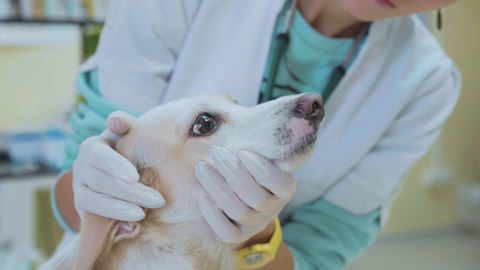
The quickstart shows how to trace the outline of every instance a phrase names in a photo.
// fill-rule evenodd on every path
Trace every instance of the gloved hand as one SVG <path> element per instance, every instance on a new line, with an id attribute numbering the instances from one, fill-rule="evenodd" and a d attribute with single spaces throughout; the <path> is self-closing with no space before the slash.
<path id="1" fill-rule="evenodd" d="M 244 242 L 265 229 L 267 225 L 275 219 L 283 208 L 292 197 L 296 189 L 296 183 L 292 176 L 283 172 L 277 167 L 259 155 L 251 152 L 239 152 L 237 157 L 224 148 L 214 146 L 213 153 L 213 166 L 203 162 L 198 163 L 195 170 L 197 178 L 209 197 L 199 199 L 199 207 L 207 222 L 221 240 L 228 243 L 236 244 Z"/>
<path id="2" fill-rule="evenodd" d="M 127 113 L 118 111 L 109 115 L 106 123 L 108 128 L 97 136 L 93 136 L 85 140 L 81 145 L 76 159 L 73 165 L 73 188 L 75 200 L 75 208 L 82 219 L 84 210 L 108 218 L 124 221 L 137 221 L 144 218 L 145 214 L 140 206 L 148 208 L 156 208 L 164 205 L 165 200 L 157 191 L 138 182 L 139 176 L 133 164 L 113 149 L 120 137 L 128 131 L 137 118 Z"/>

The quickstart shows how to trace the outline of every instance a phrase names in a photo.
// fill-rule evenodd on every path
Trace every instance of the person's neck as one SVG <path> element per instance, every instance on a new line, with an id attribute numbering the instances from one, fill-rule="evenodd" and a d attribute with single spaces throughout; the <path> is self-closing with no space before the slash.
<path id="1" fill-rule="evenodd" d="M 297 7 L 307 22 L 320 33 L 326 36 L 336 38 L 355 37 L 360 33 L 367 23 L 360 21 L 341 9 L 340 5 L 340 1 L 334 0 L 299 0 Z"/>

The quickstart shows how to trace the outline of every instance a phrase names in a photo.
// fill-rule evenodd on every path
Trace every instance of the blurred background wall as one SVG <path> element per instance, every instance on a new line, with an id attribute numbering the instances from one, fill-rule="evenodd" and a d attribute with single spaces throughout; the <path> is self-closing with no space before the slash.
<path id="1" fill-rule="evenodd" d="M 35 126 L 59 118 L 71 102 L 74 87 L 73 83 L 76 70 L 81 60 L 81 49 L 80 36 L 70 44 L 57 46 L 58 45 L 47 46 L 40 48 L 27 46 L 23 47 L 5 46 L 0 48 L 0 107 L 4 113 L 0 114 L 0 129 L 5 130 L 26 128 L 26 123 Z"/>
<path id="2" fill-rule="evenodd" d="M 453 170 L 453 175 L 445 182 L 440 181 L 430 186 L 424 184 L 435 158 L 431 152 L 414 167 L 406 180 L 404 189 L 392 207 L 392 213 L 384 234 L 392 234 L 422 230 L 443 228 L 457 224 L 459 220 L 458 213 L 455 209 L 457 200 L 456 195 L 457 190 L 462 184 L 474 182 L 480 183 L 480 107 L 477 103 L 480 99 L 480 72 L 478 66 L 480 62 L 480 33 L 476 26 L 480 26 L 480 1 L 474 0 L 462 0 L 444 9 L 444 29 L 441 35 L 446 51 L 456 63 L 462 75 L 463 81 L 462 92 L 455 111 L 445 124 L 443 133 L 442 152 L 443 162 Z"/>
<path id="3" fill-rule="evenodd" d="M 53 217 L 50 205 L 50 189 L 55 181 L 59 165 L 64 153 L 63 148 L 69 128 L 67 123 L 69 114 L 74 108 L 76 98 L 75 89 L 75 78 L 78 67 L 83 60 L 94 52 L 102 22 L 105 16 L 108 0 L 0 0 L 0 270 L 13 270 L 34 269 L 39 262 L 51 255 L 64 233 Z"/>

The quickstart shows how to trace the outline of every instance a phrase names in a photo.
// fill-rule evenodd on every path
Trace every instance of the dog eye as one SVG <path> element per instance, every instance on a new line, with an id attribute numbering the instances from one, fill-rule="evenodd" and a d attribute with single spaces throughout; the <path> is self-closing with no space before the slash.
<path id="1" fill-rule="evenodd" d="M 196 119 L 192 128 L 193 133 L 197 135 L 205 135 L 213 131 L 217 125 L 216 122 L 212 116 L 208 114 L 202 114 Z"/>

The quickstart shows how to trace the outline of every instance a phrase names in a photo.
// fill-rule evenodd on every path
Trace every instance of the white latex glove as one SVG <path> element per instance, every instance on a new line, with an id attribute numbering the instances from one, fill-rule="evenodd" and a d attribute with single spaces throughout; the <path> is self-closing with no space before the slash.
<path id="1" fill-rule="evenodd" d="M 85 211 L 116 220 L 127 221 L 137 221 L 144 218 L 145 214 L 140 206 L 148 208 L 155 208 L 163 206 L 165 202 L 164 198 L 156 191 L 138 182 L 139 176 L 137 171 L 133 164 L 113 149 L 120 137 L 128 131 L 137 118 L 127 113 L 118 111 L 109 115 L 107 122 L 107 129 L 99 135 L 90 137 L 81 144 L 78 155 L 73 165 L 73 188 L 75 200 L 75 207 L 81 218 Z"/>
<path id="2" fill-rule="evenodd" d="M 213 167 L 205 162 L 198 162 L 195 170 L 197 178 L 209 196 L 199 200 L 199 206 L 202 213 L 209 225 L 221 240 L 228 243 L 236 244 L 244 242 L 265 229 L 267 225 L 275 219 L 283 208 L 292 197 L 296 189 L 296 183 L 292 176 L 283 172 L 273 164 L 257 154 L 250 152 L 239 152 L 237 157 L 224 148 L 214 146 L 213 153 Z"/>

